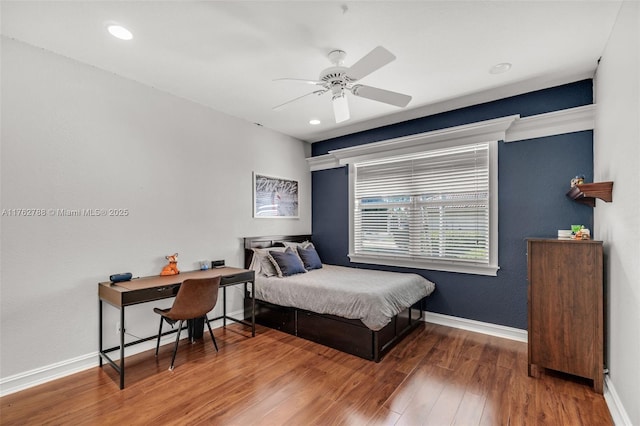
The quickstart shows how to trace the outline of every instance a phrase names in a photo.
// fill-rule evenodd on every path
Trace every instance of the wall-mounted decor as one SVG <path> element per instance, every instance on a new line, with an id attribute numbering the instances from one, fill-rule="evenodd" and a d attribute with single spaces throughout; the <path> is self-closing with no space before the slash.
<path id="1" fill-rule="evenodd" d="M 255 218 L 299 218 L 298 197 L 298 181 L 268 176 L 256 173 L 253 173 L 253 188 L 254 210 L 253 214 Z"/>

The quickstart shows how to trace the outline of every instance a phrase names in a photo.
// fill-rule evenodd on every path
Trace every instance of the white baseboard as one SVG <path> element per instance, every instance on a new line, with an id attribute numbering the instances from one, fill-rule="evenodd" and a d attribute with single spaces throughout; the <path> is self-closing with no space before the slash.
<path id="1" fill-rule="evenodd" d="M 0 397 L 7 395 L 76 373 L 98 366 L 99 364 L 98 352 L 97 351 L 38 368 L 6 377 L 0 378 Z M 156 344 L 156 340 L 150 340 L 127 348 L 125 353 L 128 357 L 151 349 L 155 349 Z M 173 334 L 161 337 L 161 345 L 175 342 L 175 336 Z M 222 320 L 211 321 L 211 326 L 213 329 L 222 327 Z M 244 315 L 243 309 L 227 315 L 236 317 Z M 109 355 L 115 360 L 119 359 L 118 352 L 114 352 Z M 188 337 L 185 332 L 183 339 Z M 105 363 L 106 368 L 112 368 Z M 208 331 L 205 335 L 207 338 Z"/>
<path id="2" fill-rule="evenodd" d="M 427 322 L 466 330 L 494 336 L 527 343 L 527 330 L 520 329 L 473 320 L 435 313 L 429 312 L 425 312 L 424 321 Z"/>
<path id="3" fill-rule="evenodd" d="M 605 382 L 604 397 L 615 426 L 632 426 L 632 423 L 622 403 L 608 374 L 605 374 Z"/>
<path id="4" fill-rule="evenodd" d="M 96 352 L 74 358 L 35 369 L 4 378 L 0 379 L 0 396 L 4 396 L 13 393 L 35 386 L 88 369 L 98 365 L 98 356 Z"/>

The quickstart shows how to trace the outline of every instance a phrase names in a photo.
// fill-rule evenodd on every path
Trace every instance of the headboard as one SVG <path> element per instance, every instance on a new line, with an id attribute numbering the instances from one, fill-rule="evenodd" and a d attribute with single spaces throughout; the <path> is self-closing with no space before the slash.
<path id="1" fill-rule="evenodd" d="M 252 237 L 244 237 L 245 259 L 245 268 L 249 268 L 252 260 L 253 253 L 252 248 L 264 248 L 282 246 L 279 242 L 298 242 L 311 241 L 311 235 L 274 236 Z"/>

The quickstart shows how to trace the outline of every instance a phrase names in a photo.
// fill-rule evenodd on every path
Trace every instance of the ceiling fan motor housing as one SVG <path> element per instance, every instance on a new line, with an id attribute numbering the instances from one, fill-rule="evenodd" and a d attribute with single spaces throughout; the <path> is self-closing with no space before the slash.
<path id="1" fill-rule="evenodd" d="M 339 85 L 342 88 L 346 88 L 348 84 L 352 81 L 347 74 L 348 68 L 339 66 L 335 66 L 326 69 L 322 71 L 319 77 L 319 81 L 323 81 L 326 83 L 324 86 L 329 89 Z"/>
<path id="2" fill-rule="evenodd" d="M 343 66 L 344 60 L 346 56 L 346 52 L 341 50 L 333 50 L 328 55 L 329 60 L 335 65 L 324 70 L 320 74 L 319 80 L 326 83 L 324 87 L 332 91 L 334 97 L 342 94 L 344 88 L 349 89 L 348 85 L 352 81 L 347 74 L 349 68 Z"/>

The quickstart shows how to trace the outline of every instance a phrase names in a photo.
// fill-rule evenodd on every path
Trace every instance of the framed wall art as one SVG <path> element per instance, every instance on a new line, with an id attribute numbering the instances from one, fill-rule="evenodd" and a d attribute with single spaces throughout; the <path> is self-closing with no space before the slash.
<path id="1" fill-rule="evenodd" d="M 256 218 L 299 218 L 299 188 L 298 181 L 259 174 L 254 172 L 253 175 L 253 193 L 254 207 L 253 216 Z"/>

